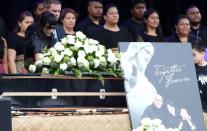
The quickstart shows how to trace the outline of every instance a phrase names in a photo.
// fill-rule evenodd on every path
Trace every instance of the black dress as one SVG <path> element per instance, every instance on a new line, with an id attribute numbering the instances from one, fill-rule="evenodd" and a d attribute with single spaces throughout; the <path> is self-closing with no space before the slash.
<path id="1" fill-rule="evenodd" d="M 178 36 L 176 34 L 167 39 L 168 42 L 178 42 L 182 43 Z M 187 41 L 190 42 L 195 42 L 196 41 L 196 37 L 190 36 L 192 37 L 189 36 Z"/>
<path id="2" fill-rule="evenodd" d="M 144 32 L 141 36 L 144 42 L 163 42 L 162 38 L 158 36 L 155 36 L 149 35 L 145 33 Z"/>
<path id="3" fill-rule="evenodd" d="M 102 22 L 101 20 L 99 25 L 98 25 L 94 23 L 93 22 L 88 16 L 87 18 L 86 18 L 77 25 L 76 30 L 77 31 L 82 31 L 87 37 L 95 39 L 96 39 L 95 35 L 96 37 L 96 32 L 98 29 L 98 28 L 102 27 Z"/>
<path id="4" fill-rule="evenodd" d="M 25 46 L 25 38 L 16 34 L 13 34 L 9 37 L 8 42 L 8 48 L 10 49 L 14 49 L 16 52 L 17 57 L 19 55 L 23 55 L 24 54 Z"/>
<path id="5" fill-rule="evenodd" d="M 120 28 L 120 30 L 116 32 L 112 31 L 109 30 L 102 27 L 102 29 L 101 27 L 97 33 L 97 39 L 100 43 L 101 44 L 105 46 L 106 46 L 107 49 L 112 48 L 117 48 L 118 46 L 118 42 L 131 42 L 132 40 L 132 38 L 130 34 L 126 29 L 122 28 Z"/>

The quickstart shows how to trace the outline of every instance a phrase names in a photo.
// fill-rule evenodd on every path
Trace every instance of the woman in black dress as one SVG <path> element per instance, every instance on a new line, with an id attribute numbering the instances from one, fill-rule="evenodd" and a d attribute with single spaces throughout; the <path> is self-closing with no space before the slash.
<path id="1" fill-rule="evenodd" d="M 145 27 L 143 34 L 141 35 L 144 42 L 163 42 L 164 40 L 163 34 L 160 26 L 160 21 L 158 12 L 154 9 L 148 9 L 144 14 L 144 23 L 145 25 L 144 29 Z"/>
<path id="2" fill-rule="evenodd" d="M 56 42 L 54 38 L 53 32 L 58 22 L 57 21 L 56 17 L 51 13 L 47 11 L 45 11 L 39 16 L 38 27 L 36 33 L 32 35 L 32 41 L 31 43 L 27 45 L 27 47 L 25 51 L 26 65 L 27 66 L 33 62 L 35 62 L 41 59 L 41 55 L 44 49 L 44 48 L 48 48 L 52 47 L 55 43 Z"/>
<path id="3" fill-rule="evenodd" d="M 123 28 L 118 26 L 119 18 L 119 14 L 117 6 L 112 4 L 110 4 L 106 6 L 104 10 L 103 15 L 105 22 L 102 28 L 95 34 L 93 35 L 98 35 L 98 38 L 97 38 L 100 42 L 102 44 L 106 46 L 106 48 L 117 48 L 118 41 L 119 42 L 128 42 L 132 41 L 132 38 L 128 32 Z"/>
<path id="4" fill-rule="evenodd" d="M 31 13 L 27 11 L 25 11 L 21 13 L 18 19 L 16 27 L 14 31 L 14 33 L 12 33 L 8 40 L 8 60 L 9 72 L 12 73 L 22 73 L 24 70 L 24 58 L 25 40 L 25 34 L 27 27 L 33 23 L 33 17 Z"/>
<path id="5" fill-rule="evenodd" d="M 176 31 L 174 35 L 168 39 L 168 42 L 178 42 L 183 43 L 192 42 L 196 40 L 196 38 L 194 37 L 190 37 L 190 22 L 188 17 L 184 15 L 179 15 L 176 19 L 175 23 L 175 27 Z"/>

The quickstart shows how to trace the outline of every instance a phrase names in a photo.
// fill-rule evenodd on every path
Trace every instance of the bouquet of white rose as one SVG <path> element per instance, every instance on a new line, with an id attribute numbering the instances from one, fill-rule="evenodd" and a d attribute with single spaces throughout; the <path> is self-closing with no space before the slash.
<path id="1" fill-rule="evenodd" d="M 138 128 L 131 130 L 134 131 L 181 131 L 177 128 L 173 129 L 174 128 L 167 128 L 163 125 L 161 120 L 159 119 L 153 119 L 153 120 L 149 118 L 144 118 L 141 120 L 141 124 Z"/>
<path id="2" fill-rule="evenodd" d="M 81 78 L 82 74 L 96 75 L 100 78 L 99 79 L 103 80 L 103 75 L 110 75 L 115 77 L 122 76 L 122 73 L 120 65 L 120 55 L 118 52 L 114 53 L 111 49 L 106 50 L 104 46 L 100 44 L 97 40 L 87 38 L 82 32 L 76 32 L 76 34 L 74 35 L 68 35 L 55 44 L 52 48 L 48 49 L 44 49 L 43 54 L 42 52 L 41 60 L 37 61 L 29 66 L 29 71 L 33 73 L 50 74 L 56 75 L 67 74 L 74 74 L 76 77 Z"/>

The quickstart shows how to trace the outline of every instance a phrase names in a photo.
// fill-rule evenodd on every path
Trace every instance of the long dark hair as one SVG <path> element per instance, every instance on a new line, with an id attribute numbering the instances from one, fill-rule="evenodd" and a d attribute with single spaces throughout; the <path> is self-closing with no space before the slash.
<path id="1" fill-rule="evenodd" d="M 156 13 L 159 15 L 159 14 L 155 9 L 149 8 L 151 9 L 147 9 L 144 14 L 144 16 L 143 16 L 145 20 L 147 20 L 151 14 Z M 156 32 L 158 37 L 161 42 L 164 41 L 164 37 L 161 26 L 160 27 L 160 22 L 159 25 L 156 29 Z M 148 32 L 146 23 L 144 21 L 144 33 L 147 33 Z"/>
<path id="2" fill-rule="evenodd" d="M 38 26 L 41 31 L 43 28 L 44 27 L 47 25 L 50 26 L 54 26 L 58 24 L 58 22 L 56 18 L 53 14 L 48 11 L 46 11 L 42 13 L 39 17 L 38 22 Z"/>
<path id="3" fill-rule="evenodd" d="M 18 18 L 17 21 L 16 25 L 13 31 L 13 33 L 16 33 L 20 31 L 20 28 L 18 23 L 23 21 L 25 18 L 26 17 L 30 16 L 30 17 L 34 18 L 33 17 L 32 13 L 28 11 L 25 11 L 21 13 Z"/>

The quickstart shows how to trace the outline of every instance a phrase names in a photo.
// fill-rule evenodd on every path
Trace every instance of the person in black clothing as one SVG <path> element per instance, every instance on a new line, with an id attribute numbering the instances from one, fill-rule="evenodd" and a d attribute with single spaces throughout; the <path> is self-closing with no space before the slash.
<path id="1" fill-rule="evenodd" d="M 124 27 L 129 30 L 129 31 L 132 35 L 133 41 L 140 41 L 140 36 L 144 30 L 144 26 L 143 17 L 144 13 L 146 10 L 146 2 L 143 0 L 133 0 L 131 3 L 131 11 L 132 17 L 124 22 L 122 25 Z"/>
<path id="2" fill-rule="evenodd" d="M 44 0 L 36 0 L 34 5 L 33 6 L 33 13 L 35 20 L 36 20 L 39 15 L 43 12 L 47 10 L 46 9 L 44 5 Z"/>
<path id="3" fill-rule="evenodd" d="M 190 22 L 187 16 L 183 15 L 179 15 L 176 19 L 175 21 L 175 25 L 176 33 L 167 40 L 169 42 L 179 42 L 184 43 L 191 42 L 195 41 L 196 38 L 192 36 L 190 38 Z"/>
<path id="4" fill-rule="evenodd" d="M 7 43 L 8 31 L 5 23 L 3 19 L 0 17 L 0 72 L 1 74 L 6 73 L 8 73 L 8 69 L 7 58 Z"/>
<path id="5" fill-rule="evenodd" d="M 187 15 L 190 21 L 191 29 L 190 37 L 192 37 L 196 38 L 195 41 L 195 42 L 198 41 L 203 41 L 202 44 L 204 44 L 205 47 L 207 47 L 207 28 L 201 25 L 201 15 L 199 9 L 196 7 L 198 6 L 192 5 L 188 7 L 186 11 L 186 15 Z"/>
<path id="6" fill-rule="evenodd" d="M 144 42 L 162 42 L 164 41 L 164 37 L 160 26 L 160 21 L 158 12 L 154 9 L 147 9 L 146 13 L 145 11 L 143 18 L 144 16 L 144 31 L 141 35 Z"/>
<path id="7" fill-rule="evenodd" d="M 152 104 L 146 108 L 142 116 L 142 118 L 146 118 L 149 117 L 151 119 L 156 119 L 165 120 L 166 118 L 165 119 L 165 114 L 166 108 L 163 107 L 163 97 L 159 94 L 157 94 L 154 98 L 153 103 L 154 104 Z"/>
<path id="8" fill-rule="evenodd" d="M 82 31 L 87 37 L 92 38 L 96 38 L 95 35 L 97 34 L 93 32 L 96 32 L 97 28 L 98 28 L 102 26 L 102 22 L 101 18 L 103 13 L 103 7 L 102 0 L 89 0 L 88 5 L 88 12 L 89 14 L 87 18 L 86 18 L 78 24 L 76 30 L 78 31 Z"/>
<path id="9" fill-rule="evenodd" d="M 204 57 L 205 57 L 205 47 L 199 43 L 193 43 L 192 45 L 193 57 L 196 69 L 197 78 L 199 87 L 200 94 L 203 110 L 205 112 L 207 112 L 207 62 Z"/>
<path id="10" fill-rule="evenodd" d="M 63 24 L 64 25 L 58 25 L 56 28 L 57 35 L 59 40 L 60 40 L 67 35 L 75 35 L 74 26 L 75 28 L 76 20 L 78 15 L 73 9 L 69 8 L 65 8 L 61 11 L 60 18 L 60 19 Z"/>
<path id="11" fill-rule="evenodd" d="M 54 30 L 54 29 L 58 22 L 57 21 L 56 17 L 51 13 L 47 11 L 44 11 L 40 16 L 38 23 L 38 29 L 36 33 L 32 36 L 32 43 L 28 45 L 25 51 L 26 63 L 28 67 L 28 64 L 31 64 L 31 58 L 34 58 L 32 62 L 40 60 L 40 56 L 44 48 L 48 48 L 52 47 L 55 43 L 55 42 L 54 38 L 52 34 Z"/>
<path id="12" fill-rule="evenodd" d="M 33 23 L 33 17 L 31 13 L 32 12 L 25 11 L 21 13 L 18 19 L 16 27 L 14 31 L 14 33 L 12 33 L 8 40 L 8 58 L 9 72 L 12 73 L 23 73 L 24 69 L 24 58 L 25 40 L 25 34 L 27 27 Z"/>
<path id="13" fill-rule="evenodd" d="M 125 29 L 118 26 L 119 19 L 119 15 L 117 6 L 112 4 L 110 4 L 106 6 L 104 10 L 104 18 L 105 22 L 102 28 L 100 28 L 96 34 L 98 35 L 97 39 L 101 44 L 105 45 L 107 49 L 110 48 L 117 48 L 118 41 L 119 42 L 128 42 L 132 41 L 132 39 L 130 33 Z"/>

